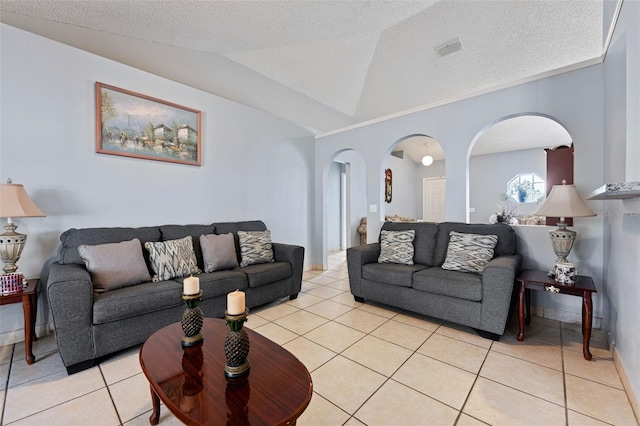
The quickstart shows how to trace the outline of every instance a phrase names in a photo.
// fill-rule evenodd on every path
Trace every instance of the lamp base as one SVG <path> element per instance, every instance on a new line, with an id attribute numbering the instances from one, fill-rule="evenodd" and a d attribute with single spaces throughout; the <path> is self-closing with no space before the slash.
<path id="1" fill-rule="evenodd" d="M 570 253 L 574 243 L 577 233 L 574 231 L 567 229 L 567 224 L 563 221 L 557 223 L 558 228 L 549 232 L 553 249 L 557 257 L 555 263 L 569 263 L 567 257 Z M 555 266 L 551 268 L 549 275 L 553 277 Z"/>
<path id="2" fill-rule="evenodd" d="M 0 235 L 0 258 L 5 264 L 3 271 L 8 274 L 11 273 L 15 273 L 18 268 L 16 264 L 20 257 L 26 241 L 26 235 L 14 232 L 17 228 L 12 221 L 9 221 L 4 227 L 6 232 Z"/>

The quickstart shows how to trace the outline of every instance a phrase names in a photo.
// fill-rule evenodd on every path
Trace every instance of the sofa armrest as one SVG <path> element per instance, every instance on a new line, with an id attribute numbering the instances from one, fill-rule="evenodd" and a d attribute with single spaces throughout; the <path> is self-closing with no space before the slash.
<path id="1" fill-rule="evenodd" d="M 380 254 L 380 243 L 370 243 L 372 244 L 361 245 L 347 249 L 347 262 L 350 288 L 351 292 L 355 297 L 362 298 L 361 284 L 362 280 L 362 266 L 369 263 L 376 263 Z"/>
<path id="2" fill-rule="evenodd" d="M 292 276 L 293 286 L 291 295 L 298 294 L 301 290 L 301 286 L 304 263 L 304 247 L 295 245 L 278 243 L 272 243 L 272 247 L 275 261 L 285 261 L 290 263 L 292 268 Z"/>
<path id="3" fill-rule="evenodd" d="M 482 313 L 480 329 L 500 335 L 504 332 L 510 309 L 515 280 L 521 269 L 521 255 L 517 254 L 496 257 L 489 262 L 482 273 Z"/>
<path id="4" fill-rule="evenodd" d="M 47 295 L 52 314 L 57 342 L 64 365 L 68 367 L 81 362 L 94 359 L 95 355 L 93 348 L 92 325 L 93 303 L 93 290 L 90 273 L 82 266 L 73 264 L 60 264 L 56 262 L 50 266 L 47 284 Z"/>

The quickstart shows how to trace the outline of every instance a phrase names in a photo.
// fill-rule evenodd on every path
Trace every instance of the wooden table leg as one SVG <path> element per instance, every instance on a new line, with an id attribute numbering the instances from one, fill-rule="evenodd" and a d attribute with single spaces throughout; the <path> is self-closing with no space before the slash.
<path id="1" fill-rule="evenodd" d="M 589 349 L 590 338 L 592 326 L 592 299 L 590 291 L 584 291 L 583 294 L 582 324 L 583 338 L 583 355 L 586 360 L 592 360 L 592 355 Z"/>
<path id="2" fill-rule="evenodd" d="M 520 281 L 520 286 L 518 296 L 518 311 L 519 331 L 517 337 L 517 341 L 523 341 L 524 336 L 525 308 L 525 285 L 524 281 Z"/>
<path id="3" fill-rule="evenodd" d="M 22 294 L 22 300 L 24 316 L 25 338 L 25 356 L 27 364 L 32 364 L 35 362 L 35 358 L 32 352 L 32 344 L 34 337 L 34 321 L 32 301 L 34 299 L 28 294 Z"/>
<path id="4" fill-rule="evenodd" d="M 37 317 L 37 291 L 36 291 L 31 295 L 32 313 L 32 335 L 33 341 L 37 341 L 38 339 L 35 330 L 36 323 Z"/>
<path id="5" fill-rule="evenodd" d="M 528 325 L 531 323 L 531 290 L 526 288 L 526 285 L 525 288 L 525 301 L 526 309 L 525 324 Z"/>
<path id="6" fill-rule="evenodd" d="M 151 425 L 156 425 L 159 423 L 160 411 L 160 401 L 158 396 L 155 392 L 153 388 L 153 387 L 150 386 L 151 395 L 152 403 L 152 413 L 150 417 L 149 416 L 149 421 Z"/>

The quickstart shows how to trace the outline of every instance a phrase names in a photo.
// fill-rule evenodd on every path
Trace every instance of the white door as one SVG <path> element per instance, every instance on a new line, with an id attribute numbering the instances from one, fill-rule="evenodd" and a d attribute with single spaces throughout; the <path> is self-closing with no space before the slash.
<path id="1" fill-rule="evenodd" d="M 423 220 L 429 222 L 443 222 L 445 219 L 445 202 L 446 178 L 425 178 L 423 181 Z"/>

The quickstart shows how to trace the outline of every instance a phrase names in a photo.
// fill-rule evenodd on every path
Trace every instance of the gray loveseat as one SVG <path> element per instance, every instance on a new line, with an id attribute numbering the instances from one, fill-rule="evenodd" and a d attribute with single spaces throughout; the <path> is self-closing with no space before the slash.
<path id="1" fill-rule="evenodd" d="M 144 342 L 152 333 L 169 324 L 180 321 L 185 305 L 181 298 L 184 278 L 155 282 L 147 282 L 94 294 L 91 276 L 78 250 L 79 245 L 98 245 L 139 239 L 141 243 L 173 240 L 191 236 L 199 268 L 204 271 L 202 253 L 198 241 L 201 234 L 233 234 L 239 264 L 241 259 L 237 231 L 263 231 L 267 229 L 262 221 L 239 222 L 216 223 L 209 225 L 170 225 L 135 228 L 107 228 L 71 229 L 63 233 L 60 238 L 62 243 L 57 258 L 45 267 L 41 276 L 46 278 L 48 300 L 52 312 L 57 342 L 62 359 L 69 375 L 94 365 L 96 359 L 112 353 Z M 223 317 L 226 306 L 226 294 L 237 289 L 245 292 L 247 308 L 253 307 L 285 297 L 295 299 L 301 288 L 304 248 L 300 246 L 272 243 L 274 262 L 257 264 L 198 275 L 203 296 L 200 306 L 206 317 Z M 148 253 L 144 249 L 145 262 L 149 265 Z"/>
<path id="2" fill-rule="evenodd" d="M 517 252 L 517 240 L 515 232 L 510 226 L 500 223 L 491 225 L 444 222 L 439 224 L 422 222 L 408 223 L 385 222 L 382 229 L 392 231 L 415 230 L 413 265 L 390 263 L 377 263 L 380 252 L 380 242 L 354 247 L 347 250 L 348 269 L 351 292 L 358 302 L 369 300 L 378 302 L 472 327 L 481 335 L 496 340 L 503 334 L 510 310 L 515 280 L 521 268 L 521 257 Z M 469 234 L 497 235 L 498 239 L 493 258 L 480 274 L 443 269 L 451 231 Z"/>

